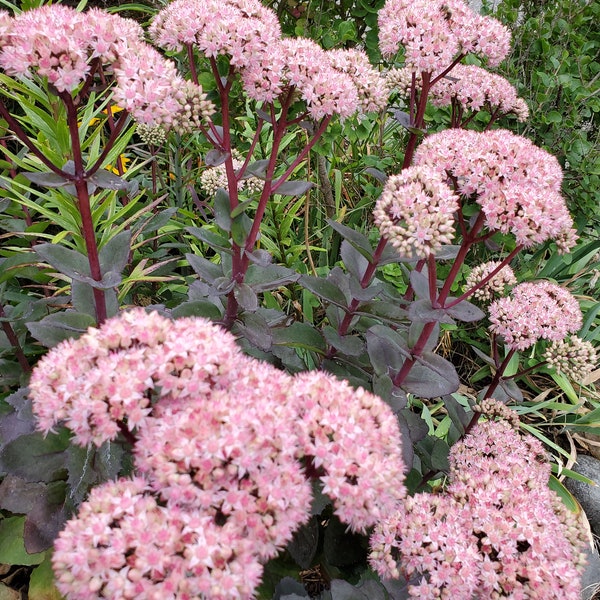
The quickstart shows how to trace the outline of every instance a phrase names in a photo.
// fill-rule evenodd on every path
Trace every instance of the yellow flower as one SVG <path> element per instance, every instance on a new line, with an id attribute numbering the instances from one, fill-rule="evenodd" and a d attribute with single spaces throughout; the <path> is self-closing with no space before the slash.
<path id="1" fill-rule="evenodd" d="M 123 110 L 124 109 L 116 105 L 111 105 L 110 107 L 103 110 L 102 113 L 106 115 L 108 115 L 108 110 L 110 110 L 110 114 L 113 115 Z M 91 126 L 96 124 L 100 122 L 99 118 L 94 117 L 89 121 L 89 125 Z"/>
<path id="2" fill-rule="evenodd" d="M 105 169 L 110 171 L 117 175 L 121 175 L 123 173 L 127 171 L 127 165 L 131 162 L 130 158 L 122 154 L 117 158 L 117 166 L 110 165 L 106 165 Z M 121 171 L 119 170 L 119 166 L 121 167 Z"/>

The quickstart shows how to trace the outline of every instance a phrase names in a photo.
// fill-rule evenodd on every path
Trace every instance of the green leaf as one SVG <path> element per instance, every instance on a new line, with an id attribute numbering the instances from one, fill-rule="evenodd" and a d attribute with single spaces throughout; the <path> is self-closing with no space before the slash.
<path id="1" fill-rule="evenodd" d="M 45 243 L 34 245 L 33 249 L 41 258 L 59 271 L 71 278 L 82 280 L 82 277 L 90 278 L 91 276 L 88 257 L 81 253 L 57 244 Z"/>
<path id="2" fill-rule="evenodd" d="M 214 216 L 216 224 L 224 231 L 229 232 L 231 229 L 231 205 L 229 195 L 227 191 L 219 187 L 216 192 L 214 198 Z"/>
<path id="3" fill-rule="evenodd" d="M 88 182 L 96 186 L 97 188 L 115 190 L 127 190 L 131 188 L 132 184 L 115 174 L 102 168 L 87 178 Z"/>
<path id="4" fill-rule="evenodd" d="M 456 392 L 460 384 L 456 370 L 453 364 L 438 355 L 431 352 L 424 352 L 421 357 L 414 365 L 401 386 L 407 392 L 423 398 L 432 398 L 439 397 Z"/>
<path id="5" fill-rule="evenodd" d="M 128 263 L 131 249 L 131 230 L 124 230 L 111 238 L 99 251 L 99 259 L 102 273 L 113 272 L 120 275 Z"/>
<path id="6" fill-rule="evenodd" d="M 246 276 L 244 281 L 257 293 L 272 290 L 289 284 L 295 282 L 300 278 L 300 274 L 286 267 L 278 265 L 272 265 L 262 266 L 254 264 L 249 266 Z"/>
<path id="7" fill-rule="evenodd" d="M 26 326 L 34 338 L 48 348 L 52 348 L 61 342 L 67 339 L 80 337 L 90 327 L 94 326 L 96 323 L 94 316 L 73 311 L 53 313 L 45 317 L 41 321 L 27 323 Z"/>
<path id="8" fill-rule="evenodd" d="M 336 330 L 330 326 L 325 326 L 323 329 L 323 334 L 327 343 L 337 350 L 348 356 L 360 356 L 364 350 L 364 344 L 360 337 L 351 335 L 340 336 Z"/>
<path id="9" fill-rule="evenodd" d="M 334 220 L 328 219 L 327 222 L 331 227 L 355 248 L 368 260 L 372 260 L 373 256 L 373 249 L 366 236 L 361 233 L 342 224 Z"/>
<path id="10" fill-rule="evenodd" d="M 405 339 L 397 332 L 390 328 L 379 325 L 375 325 L 366 332 L 367 350 L 370 360 L 374 370 L 377 375 L 385 375 L 399 371 L 405 359 L 410 356 Z"/>
<path id="11" fill-rule="evenodd" d="M 188 262 L 197 275 L 199 275 L 202 279 L 208 283 L 213 283 L 217 278 L 225 276 L 224 275 L 221 264 L 216 264 L 201 256 L 189 253 L 186 253 L 185 256 Z"/>
<path id="12" fill-rule="evenodd" d="M 283 328 L 272 328 L 273 344 L 277 345 L 303 349 L 312 351 L 323 354 L 326 349 L 325 341 L 321 335 L 313 326 L 306 323 L 294 322 L 290 326 Z"/>
<path id="13" fill-rule="evenodd" d="M 244 283 L 236 283 L 233 289 L 235 298 L 242 309 L 251 312 L 255 312 L 258 307 L 258 299 L 256 294 L 250 286 Z"/>
<path id="14" fill-rule="evenodd" d="M 279 185 L 273 186 L 273 192 L 281 195 L 300 196 L 306 193 L 310 189 L 314 187 L 314 183 L 307 181 L 301 181 L 290 181 L 284 182 Z"/>
<path id="15" fill-rule="evenodd" d="M 433 308 L 430 300 L 425 298 L 415 301 L 410 304 L 408 312 L 409 319 L 414 322 L 427 323 L 433 322 L 437 323 L 454 324 L 455 322 L 448 314 L 447 309 L 441 308 Z"/>
<path id="16" fill-rule="evenodd" d="M 210 248 L 231 254 L 232 250 L 229 240 L 225 237 L 215 233 L 208 228 L 186 227 L 186 231 L 187 231 L 196 238 L 207 244 Z"/>
<path id="17" fill-rule="evenodd" d="M 302 285 L 318 297 L 335 305 L 345 308 L 346 306 L 346 300 L 344 295 L 338 287 L 329 281 L 322 278 L 306 275 L 302 275 L 299 280 L 301 285 Z"/>
<path id="18" fill-rule="evenodd" d="M 30 482 L 49 482 L 54 480 L 59 473 L 65 469 L 66 456 L 65 451 L 69 445 L 70 432 L 64 430 L 59 434 L 48 434 L 45 438 L 42 433 L 36 432 L 20 436 L 4 446 L 0 452 L 0 471 L 14 475 Z"/>
<path id="19" fill-rule="evenodd" d="M 32 572 L 29 579 L 28 596 L 28 600 L 62 600 L 63 598 L 54 583 L 54 574 L 51 561 L 51 553 L 46 551 L 44 559 Z"/>
<path id="20" fill-rule="evenodd" d="M 66 177 L 53 172 L 32 172 L 23 174 L 26 178 L 37 185 L 50 188 L 57 188 L 65 186 L 71 183 Z"/>
<path id="21" fill-rule="evenodd" d="M 222 311 L 213 303 L 208 300 L 196 300 L 182 303 L 172 310 L 172 316 L 175 318 L 190 317 L 190 316 L 207 318 L 211 320 L 219 320 L 222 316 Z"/>
<path id="22" fill-rule="evenodd" d="M 45 553 L 30 554 L 26 552 L 24 544 L 23 535 L 25 520 L 25 516 L 16 516 L 14 517 L 5 518 L 0 521 L 0 563 L 8 565 L 39 565 L 45 558 Z"/>
<path id="23" fill-rule="evenodd" d="M 485 317 L 485 313 L 479 308 L 473 304 L 465 300 L 464 300 L 456 305 L 445 309 L 448 314 L 458 320 L 465 322 L 474 322 L 482 319 Z M 447 301 L 451 302 L 454 298 L 449 297 Z"/>

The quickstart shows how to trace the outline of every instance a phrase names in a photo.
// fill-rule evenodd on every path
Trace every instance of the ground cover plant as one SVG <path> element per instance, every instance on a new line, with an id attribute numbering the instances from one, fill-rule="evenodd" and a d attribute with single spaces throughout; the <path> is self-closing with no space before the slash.
<path id="1" fill-rule="evenodd" d="M 0 420 L 0 535 L 0 562 L 32 566 L 28 597 L 133 598 L 578 598 L 586 535 L 557 478 L 563 465 L 546 453 L 561 446 L 517 417 L 542 409 L 524 395 L 522 381 L 539 371 L 553 374 L 572 393 L 596 367 L 593 321 L 560 277 L 561 260 L 572 252 L 579 269 L 587 269 L 597 248 L 581 243 L 562 192 L 563 170 L 552 153 L 506 128 L 528 120 L 528 105 L 510 82 L 495 72 L 510 50 L 510 31 L 496 19 L 474 13 L 462 0 L 444 2 L 389 0 L 375 8 L 340 5 L 343 16 L 327 49 L 281 25 L 277 12 L 255 0 L 175 0 L 158 11 L 145 32 L 138 22 L 97 9 L 79 10 L 55 4 L 0 15 L 3 140 L 0 287 L 2 414 Z M 442 354 L 444 339 L 469 335 L 480 332 L 472 351 L 481 368 L 478 390 L 465 395 L 462 367 Z M 548 399 L 563 424 L 584 430 L 595 422 L 571 396 L 572 404 Z M 538 251 L 553 257 L 543 267 L 553 280 L 512 269 L 524 253 L 530 265 Z M 334 46 L 363 35 L 367 50 Z M 366 198 L 356 203 L 349 195 L 352 185 Z M 347 147 L 351 168 L 335 157 Z M 361 18 L 351 36 L 350 15 Z M 324 212 L 311 217 L 311 201 Z"/>

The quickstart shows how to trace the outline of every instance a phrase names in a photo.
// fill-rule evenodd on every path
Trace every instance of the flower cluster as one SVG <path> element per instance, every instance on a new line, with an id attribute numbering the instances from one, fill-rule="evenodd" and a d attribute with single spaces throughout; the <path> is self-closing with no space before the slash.
<path id="1" fill-rule="evenodd" d="M 349 75 L 357 89 L 360 109 L 364 112 L 379 111 L 386 107 L 388 93 L 385 79 L 371 66 L 365 53 L 356 49 L 340 50 L 330 50 L 327 55 L 332 67 L 336 70 Z"/>
<path id="2" fill-rule="evenodd" d="M 232 65 L 240 69 L 250 66 L 281 38 L 281 29 L 275 12 L 263 6 L 259 0 L 176 0 L 160 11 L 151 24 L 149 33 L 157 45 L 169 50 L 180 50 L 185 47 L 195 46 L 206 56 L 215 58 L 220 55 L 229 55 Z"/>
<path id="3" fill-rule="evenodd" d="M 596 351 L 591 342 L 583 340 L 576 336 L 571 336 L 570 338 L 554 341 L 548 346 L 543 355 L 545 360 L 558 371 L 562 373 L 576 381 L 580 382 L 590 373 L 595 369 L 598 359 Z"/>
<path id="4" fill-rule="evenodd" d="M 409 586 L 410 596 L 426 600 L 432 598 L 475 598 L 479 599 L 526 598 L 542 600 L 576 600 L 580 593 L 580 572 L 583 568 L 585 540 L 580 526 L 547 484 L 550 473 L 550 466 L 540 442 L 534 438 L 520 436 L 514 416 L 510 421 L 490 420 L 477 424 L 465 438 L 453 446 L 450 453 L 450 483 L 445 494 L 423 493 L 407 499 L 404 508 L 387 517 L 376 528 L 371 540 L 371 565 L 384 577 L 398 577 L 402 574 L 412 581 L 421 580 Z"/>
<path id="5" fill-rule="evenodd" d="M 256 101 L 271 102 L 293 87 L 306 103 L 309 114 L 316 120 L 336 113 L 345 118 L 360 110 L 364 112 L 379 110 L 385 105 L 387 98 L 383 80 L 369 63 L 365 53 L 358 50 L 337 50 L 326 52 L 310 39 L 296 38 L 282 38 L 280 26 L 274 11 L 261 5 L 258 0 L 176 0 L 160 11 L 150 27 L 151 36 L 159 46 L 171 50 L 195 47 L 207 57 L 228 56 L 231 64 L 241 75 L 243 86 L 247 94 Z"/>
<path id="6" fill-rule="evenodd" d="M 480 132 L 457 129 L 450 129 L 430 136 L 424 140 L 415 153 L 415 164 L 428 166 L 450 176 L 458 192 L 467 198 L 474 196 L 484 213 L 489 230 L 515 234 L 517 242 L 527 247 L 551 239 L 556 239 L 560 249 L 564 251 L 571 247 L 575 239 L 572 221 L 561 193 L 562 171 L 556 158 L 523 137 L 502 129 Z"/>
<path id="7" fill-rule="evenodd" d="M 133 21 L 109 14 L 97 9 L 93 9 L 85 13 L 60 5 L 51 5 L 23 12 L 12 19 L 7 25 L 6 37 L 0 53 L 0 65 L 8 74 L 30 77 L 34 74 L 44 77 L 59 91 L 73 91 L 86 79 L 92 67 L 92 61 L 97 60 L 104 64 L 111 64 L 128 51 L 130 45 L 139 46 L 143 35 L 143 29 Z"/>
<path id="8" fill-rule="evenodd" d="M 35 75 L 46 78 L 58 92 L 73 92 L 99 69 L 104 69 L 115 76 L 114 102 L 131 113 L 136 120 L 148 125 L 161 125 L 167 129 L 173 127 L 181 131 L 186 131 L 214 112 L 214 107 L 207 99 L 200 86 L 184 81 L 178 74 L 174 63 L 166 59 L 143 41 L 143 30 L 136 22 L 96 9 L 80 12 L 72 8 L 59 5 L 50 5 L 23 12 L 6 23 L 6 38 L 0 53 L 0 66 L 10 75 L 29 77 Z"/>
<path id="9" fill-rule="evenodd" d="M 296 375 L 294 382 L 294 392 L 304 427 L 300 431 L 300 449 L 302 454 L 312 459 L 313 467 L 324 472 L 321 478 L 324 493 L 334 499 L 337 515 L 354 530 L 362 531 L 396 508 L 400 499 L 405 496 L 401 449 L 397 443 L 390 444 L 390 440 L 398 438 L 396 417 L 378 397 L 362 389 L 353 389 L 347 383 L 320 372 L 309 372 Z"/>
<path id="10" fill-rule="evenodd" d="M 96 488 L 58 539 L 53 559 L 60 591 L 72 600 L 119 597 L 140 599 L 209 597 L 218 600 L 252 597 L 265 561 L 275 556 L 309 517 L 312 492 L 309 477 L 319 476 L 325 493 L 333 499 L 337 515 L 354 530 L 363 531 L 396 507 L 405 495 L 399 426 L 393 412 L 379 397 L 320 372 L 291 375 L 242 354 L 232 335 L 201 318 L 170 319 L 136 308 L 106 321 L 99 329 L 91 329 L 76 341 L 62 342 L 37 364 L 31 379 L 30 393 L 40 429 L 47 431 L 62 422 L 73 429 L 77 443 L 101 443 L 115 438 L 120 430 L 135 436 L 134 463 L 136 478 L 108 483 Z"/>
<path id="11" fill-rule="evenodd" d="M 213 196 L 219 188 L 227 189 L 228 183 L 225 164 L 221 164 L 216 166 L 205 169 L 200 176 L 200 186 L 207 196 Z M 238 191 L 245 189 L 251 194 L 256 193 L 261 191 L 264 185 L 263 181 L 256 177 L 252 176 L 251 177 L 239 179 L 237 185 Z M 244 166 L 244 160 L 241 154 L 233 148 L 232 153 L 232 161 L 234 170 L 237 172 Z"/>
<path id="12" fill-rule="evenodd" d="M 146 481 L 139 477 L 132 480 L 120 479 L 94 488 L 86 502 L 80 506 L 78 517 L 69 521 L 56 540 L 52 561 L 58 590 L 71 600 L 89 600 L 121 598 L 127 599 L 170 600 L 202 597 L 223 600 L 251 597 L 262 576 L 262 566 L 253 552 L 253 541 L 239 536 L 227 527 L 218 527 L 210 517 L 197 510 L 185 511 L 165 506 L 148 488 Z"/>
<path id="13" fill-rule="evenodd" d="M 498 261 L 489 261 L 476 266 L 472 269 L 467 278 L 464 287 L 465 290 L 471 290 L 477 286 L 481 286 L 476 289 L 473 293 L 473 297 L 483 302 L 488 302 L 499 296 L 503 296 L 507 287 L 515 285 L 517 281 L 513 271 L 509 265 L 505 265 L 489 279 L 487 278 L 502 264 Z"/>
<path id="14" fill-rule="evenodd" d="M 144 143 L 150 146 L 159 147 L 163 146 L 166 141 L 166 131 L 160 126 L 155 125 L 151 126 L 139 123 L 136 128 L 136 133 Z"/>
<path id="15" fill-rule="evenodd" d="M 92 442 L 98 446 L 117 437 L 121 425 L 131 432 L 145 424 L 151 410 L 150 401 L 154 387 L 174 396 L 205 394 L 215 385 L 220 385 L 229 375 L 238 351 L 233 338 L 218 328 L 209 326 L 208 322 L 195 319 L 182 319 L 173 322 L 155 312 L 147 313 L 141 308 L 122 313 L 118 318 L 107 320 L 100 329 L 92 328 L 77 340 L 67 340 L 52 349 L 37 364 L 30 381 L 30 393 L 39 428 L 46 433 L 63 421 L 74 433 L 76 442 L 82 445 Z"/>
<path id="16" fill-rule="evenodd" d="M 521 351 L 526 349 L 541 339 L 556 341 L 562 340 L 570 333 L 576 332 L 582 326 L 582 313 L 577 301 L 567 289 L 547 281 L 521 283 L 512 289 L 510 296 L 496 300 L 489 306 L 490 331 L 502 337 L 510 348 Z"/>
<path id="17" fill-rule="evenodd" d="M 456 102 L 465 110 L 478 111 L 486 107 L 491 114 L 505 114 L 514 113 L 519 121 L 523 122 L 527 119 L 529 112 L 526 102 L 517 96 L 516 89 L 505 78 L 474 65 L 463 65 L 459 64 L 454 67 L 448 76 L 442 78 L 434 84 L 431 90 L 431 100 L 433 105 L 441 107 L 450 105 L 452 101 Z"/>
<path id="18" fill-rule="evenodd" d="M 381 52 L 386 56 L 394 56 L 398 51 L 401 44 L 404 48 L 405 63 L 412 71 L 433 73 L 441 71 L 450 66 L 456 56 L 460 54 L 475 53 L 487 59 L 489 66 L 496 66 L 505 58 L 510 48 L 510 31 L 494 18 L 482 16 L 474 12 L 464 0 L 387 0 L 384 6 L 379 12 L 378 17 Z"/>
<path id="19" fill-rule="evenodd" d="M 397 250 L 400 255 L 407 258 L 424 257 L 436 252 L 444 244 L 449 244 L 454 235 L 454 214 L 458 209 L 458 198 L 443 180 L 441 174 L 428 167 L 411 167 L 388 179 L 374 210 L 374 221 L 381 233 Z"/>

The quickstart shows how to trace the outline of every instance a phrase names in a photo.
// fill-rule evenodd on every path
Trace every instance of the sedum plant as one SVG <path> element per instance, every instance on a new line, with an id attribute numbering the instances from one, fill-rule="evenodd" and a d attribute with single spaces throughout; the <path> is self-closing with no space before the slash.
<path id="1" fill-rule="evenodd" d="M 64 334 L 35 365 L 27 386 L 9 396 L 0 427 L 0 508 L 14 512 L 2 498 L 8 484 L 24 496 L 35 483 L 40 496 L 23 518 L 24 549 L 40 552 L 54 545 L 52 560 L 58 590 L 68 598 L 303 598 L 290 579 L 259 587 L 281 567 L 283 551 L 305 569 L 323 561 L 338 569 L 325 598 L 487 597 L 578 598 L 583 544 L 574 520 L 548 487 L 549 469 L 540 443 L 520 435 L 515 414 L 502 403 L 523 398 L 517 385 L 519 352 L 541 343 L 547 364 L 583 377 L 597 360 L 592 347 L 574 337 L 583 322 L 577 299 L 565 288 L 546 281 L 520 283 L 509 265 L 520 251 L 545 243 L 560 253 L 569 252 L 578 237 L 561 193 L 562 172 L 557 161 L 543 149 L 497 125 L 510 116 L 524 121 L 529 111 L 508 81 L 482 67 L 463 63 L 467 58 L 493 69 L 501 63 L 510 48 L 509 31 L 496 20 L 475 14 L 464 1 L 387 0 L 379 13 L 379 48 L 385 60 L 383 75 L 361 50 L 323 49 L 311 39 L 284 37 L 276 13 L 256 0 L 175 0 L 157 13 L 147 33 L 160 52 L 143 41 L 139 25 L 105 13 L 48 6 L 13 17 L 2 13 L 0 65 L 9 84 L 0 113 L 19 145 L 4 152 L 37 188 L 48 188 L 73 215 L 76 227 L 32 249 L 70 283 L 70 301 L 77 311 L 87 293 L 90 322 L 59 321 Z M 404 127 L 402 162 L 390 175 L 369 167 L 364 173 L 382 185 L 370 236 L 331 219 L 330 226 L 341 241 L 338 266 L 313 276 L 276 263 L 261 244 L 268 208 L 311 191 L 309 159 L 334 121 L 357 116 L 388 119 Z M 127 218 L 111 220 L 101 246 L 99 220 L 108 207 L 100 190 L 131 190 L 123 178 L 103 168 L 117 159 L 132 116 L 138 136 L 150 147 L 151 194 L 157 195 L 157 156 L 165 142 L 195 144 L 205 152 L 197 186 L 205 198 L 203 219 L 180 233 L 170 249 L 187 251 L 175 269 L 183 302 L 122 311 L 118 289 L 137 247 L 131 227 L 141 236 L 147 227 Z M 437 352 L 442 327 L 485 320 L 489 326 L 491 378 L 475 405 L 460 401 L 458 370 Z M 68 127 L 62 163 L 49 157 L 32 115 L 55 110 Z M 475 267 L 456 296 L 457 283 L 476 247 L 498 247 L 498 259 Z M 428 427 L 426 401 L 439 398 L 448 415 L 447 434 L 436 436 Z M 282 311 L 276 298 L 284 292 L 313 306 L 313 320 Z M 381 579 L 354 586 L 348 564 L 366 574 L 366 537 L 372 532 L 370 563 Z M 35 111 L 8 107 L 36 83 L 42 91 Z M 89 118 L 105 110 L 109 134 L 87 141 Z M 8 197 L 28 209 L 30 189 L 15 179 Z M 384 267 L 396 264 L 405 279 L 402 291 L 385 280 Z M 18 335 L 8 337 L 23 367 L 30 365 Z M 446 129 L 431 130 L 431 107 L 446 119 Z M 350 539 L 359 550 L 354 559 L 341 559 Z M 31 534 L 43 521 L 47 517 L 43 536 Z M 444 490 L 431 486 L 449 478 Z"/>

